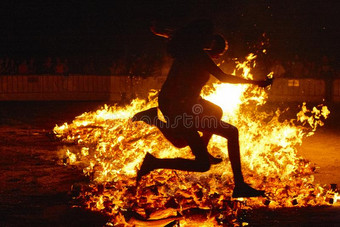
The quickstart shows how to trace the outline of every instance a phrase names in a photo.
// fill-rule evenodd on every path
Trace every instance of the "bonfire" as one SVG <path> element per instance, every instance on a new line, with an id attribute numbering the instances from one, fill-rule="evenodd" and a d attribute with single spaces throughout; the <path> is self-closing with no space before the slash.
<path id="1" fill-rule="evenodd" d="M 247 225 L 242 218 L 242 211 L 263 206 L 271 208 L 301 206 L 315 206 L 336 204 L 340 198 L 336 190 L 315 184 L 313 175 L 315 165 L 297 154 L 297 150 L 305 137 L 312 136 L 318 126 L 322 126 L 329 113 L 326 106 L 320 105 L 308 110 L 306 103 L 301 104 L 301 110 L 295 119 L 280 119 L 281 111 L 261 111 L 265 105 L 268 97 L 267 90 L 246 85 L 235 85 L 212 82 L 202 90 L 202 97 L 220 106 L 224 113 L 223 119 L 239 128 L 242 167 L 245 178 L 255 188 L 266 191 L 268 197 L 235 199 L 231 198 L 233 187 L 232 172 L 227 153 L 227 140 L 214 135 L 208 146 L 209 153 L 223 158 L 223 162 L 212 167 L 209 171 L 202 173 L 168 170 L 157 170 L 148 175 L 136 186 L 136 174 L 146 153 L 149 152 L 160 158 L 173 158 L 177 157 L 194 158 L 188 147 L 179 149 L 171 145 L 157 128 L 141 122 L 132 122 L 131 118 L 137 112 L 157 106 L 157 90 L 151 91 L 148 100 L 136 99 L 126 106 L 104 106 L 93 112 L 84 113 L 74 119 L 72 123 L 54 127 L 55 136 L 62 140 L 64 145 L 60 150 L 61 164 L 78 166 L 89 179 L 88 183 L 78 184 L 73 187 L 73 193 L 77 206 L 105 213 L 110 217 L 107 225 L 118 226 L 163 226 L 169 223 L 176 223 L 181 226 L 191 226 L 195 224 L 202 226 L 233 225 Z M 242 77 L 252 79 L 251 69 L 257 56 L 249 55 L 244 62 L 238 62 L 237 70 L 243 72 Z"/>

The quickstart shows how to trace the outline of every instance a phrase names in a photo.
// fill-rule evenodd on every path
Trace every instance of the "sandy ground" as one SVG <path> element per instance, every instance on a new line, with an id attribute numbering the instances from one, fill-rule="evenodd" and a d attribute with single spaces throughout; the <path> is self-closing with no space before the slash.
<path id="1" fill-rule="evenodd" d="M 336 130 L 320 128 L 314 135 L 305 139 L 302 145 L 298 150 L 300 155 L 305 158 L 315 163 L 318 168 L 315 175 L 315 182 L 322 184 L 329 184 L 334 183 L 340 186 L 340 131 Z"/>
<path id="2" fill-rule="evenodd" d="M 58 165 L 58 149 L 59 143 L 50 137 L 50 133 L 55 124 L 60 124 L 66 121 L 70 121 L 81 113 L 95 109 L 103 103 L 0 103 L 0 209 L 0 226 L 103 226 L 107 219 L 100 214 L 80 209 L 71 208 L 72 200 L 71 186 L 75 183 L 86 181 L 80 171 L 68 166 Z M 328 185 L 332 183 L 340 184 L 340 129 L 336 111 L 328 124 L 311 137 L 307 138 L 299 149 L 301 155 L 315 163 L 319 167 L 315 176 L 318 183 Z M 246 215 L 250 226 L 340 226 L 340 207 L 311 207 L 309 208 L 288 208 L 271 210 L 263 208 L 253 210 Z"/>

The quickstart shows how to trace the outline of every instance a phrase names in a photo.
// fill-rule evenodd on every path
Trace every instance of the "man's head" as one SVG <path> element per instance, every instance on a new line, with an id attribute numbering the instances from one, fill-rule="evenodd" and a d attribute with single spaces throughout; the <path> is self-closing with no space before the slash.
<path id="1" fill-rule="evenodd" d="M 219 34 L 215 34 L 213 38 L 213 40 L 211 46 L 207 51 L 209 55 L 213 58 L 218 58 L 225 53 L 228 49 L 228 43 L 224 38 L 223 36 Z"/>

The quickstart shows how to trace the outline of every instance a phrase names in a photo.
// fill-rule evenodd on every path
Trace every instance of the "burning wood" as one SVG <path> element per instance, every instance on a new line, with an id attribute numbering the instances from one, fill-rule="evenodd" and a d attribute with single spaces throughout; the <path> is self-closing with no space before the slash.
<path id="1" fill-rule="evenodd" d="M 227 142 L 223 139 L 214 135 L 208 147 L 210 153 L 224 157 L 223 163 L 215 166 L 206 173 L 191 173 L 167 170 L 157 170 L 148 175 L 137 189 L 135 185 L 136 170 L 141 163 L 145 153 L 149 152 L 161 158 L 193 157 L 187 148 L 175 149 L 156 128 L 140 122 L 132 122 L 131 117 L 137 112 L 156 106 L 156 98 L 147 101 L 136 99 L 124 107 L 106 105 L 95 112 L 85 113 L 78 117 L 70 124 L 55 127 L 54 131 L 57 137 L 68 143 L 76 144 L 76 146 L 68 146 L 61 149 L 61 159 L 67 159 L 66 163 L 81 167 L 85 175 L 91 177 L 92 183 L 83 187 L 75 187 L 81 206 L 106 213 L 112 217 L 112 223 L 131 225 L 150 223 L 155 219 L 161 219 L 166 223 L 179 221 L 182 226 L 198 223 L 210 226 L 227 223 L 237 223 L 241 226 L 244 221 L 240 219 L 242 210 L 253 207 L 266 206 L 270 208 L 281 207 L 327 205 L 334 203 L 339 199 L 338 193 L 315 184 L 313 174 L 315 168 L 312 163 L 298 156 L 296 146 L 301 144 L 304 137 L 312 135 L 315 130 L 329 114 L 327 107 L 321 105 L 309 111 L 304 103 L 296 120 L 279 121 L 281 112 L 267 113 L 258 110 L 266 101 L 267 96 L 264 90 L 251 88 L 247 85 L 213 84 L 201 93 L 204 98 L 221 106 L 224 112 L 224 120 L 238 127 L 240 134 L 240 141 L 243 166 L 245 178 L 256 188 L 264 190 L 268 193 L 268 198 L 252 198 L 241 201 L 231 199 L 232 185 L 232 176 L 227 155 Z M 249 56 L 248 61 L 241 64 L 244 70 L 244 77 L 252 77 L 248 68 L 255 56 Z M 200 215 L 193 214 L 195 209 L 200 211 Z M 225 100 L 225 97 L 236 97 L 232 100 Z M 307 128 L 304 124 L 312 126 Z"/>

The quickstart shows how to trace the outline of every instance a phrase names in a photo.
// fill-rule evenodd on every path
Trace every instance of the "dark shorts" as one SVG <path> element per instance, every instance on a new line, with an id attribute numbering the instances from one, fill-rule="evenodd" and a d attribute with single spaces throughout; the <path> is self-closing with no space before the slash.
<path id="1" fill-rule="evenodd" d="M 220 107 L 206 100 L 200 98 L 196 100 L 185 101 L 177 100 L 159 100 L 159 108 L 168 124 L 168 127 L 175 129 L 175 128 L 184 130 L 189 129 L 194 129 L 199 130 L 209 127 L 209 128 L 213 127 L 221 120 L 223 112 Z"/>

